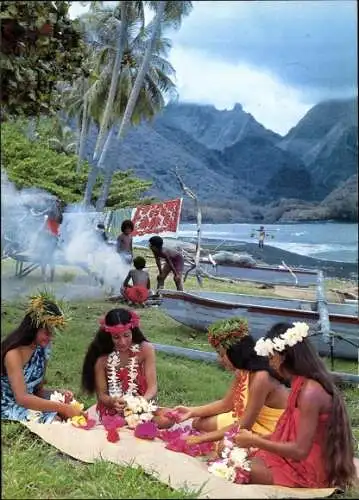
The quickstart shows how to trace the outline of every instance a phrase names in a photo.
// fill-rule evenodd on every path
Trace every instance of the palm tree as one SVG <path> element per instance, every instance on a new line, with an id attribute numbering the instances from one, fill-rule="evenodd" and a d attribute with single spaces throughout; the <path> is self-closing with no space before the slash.
<path id="1" fill-rule="evenodd" d="M 111 112 L 108 117 L 109 127 L 103 139 L 105 143 L 97 157 L 95 156 L 95 164 L 90 171 L 85 193 L 84 202 L 90 204 L 92 192 L 98 174 L 101 170 L 105 172 L 106 180 L 105 185 L 109 187 L 114 173 L 104 169 L 104 162 L 112 134 L 111 128 L 123 116 L 130 93 L 138 71 L 141 66 L 149 37 L 151 33 L 148 28 L 144 28 L 142 20 L 138 21 L 134 16 L 133 22 L 128 25 L 128 36 L 121 63 L 119 73 L 118 83 Z M 87 99 L 89 103 L 89 114 L 91 118 L 99 127 L 103 120 L 103 116 L 106 111 L 101 104 L 106 101 L 113 74 L 113 63 L 118 51 L 118 38 L 117 24 L 112 22 L 111 16 L 121 15 L 120 11 L 105 9 L 96 9 L 100 14 L 95 16 L 91 15 L 87 17 L 87 29 L 91 34 L 90 44 L 91 42 L 96 58 L 96 63 L 93 67 L 93 71 L 97 76 L 87 93 Z M 164 99 L 162 94 L 172 92 L 175 87 L 170 77 L 175 71 L 166 58 L 171 45 L 168 39 L 159 37 L 150 63 L 150 67 L 145 79 L 146 84 L 138 99 L 132 118 L 132 123 L 139 123 L 144 117 L 151 118 L 164 104 Z M 83 109 L 83 100 L 81 96 L 80 108 Z"/>
<path id="2" fill-rule="evenodd" d="M 67 86 L 62 93 L 68 117 L 77 119 L 78 137 L 78 144 L 77 148 L 78 160 L 76 172 L 80 173 L 85 154 L 85 149 L 87 137 L 92 122 L 95 122 L 94 112 L 94 108 L 99 107 L 100 103 L 96 101 L 96 96 L 91 93 L 91 89 L 98 79 L 98 75 L 96 69 L 96 60 L 89 40 L 87 40 L 89 44 L 85 58 L 85 63 L 83 69 L 83 75 L 76 80 L 72 86 Z"/>
<path id="3" fill-rule="evenodd" d="M 161 35 L 162 29 L 170 26 L 177 28 L 180 26 L 183 16 L 188 15 L 192 9 L 192 2 L 188 1 L 161 1 L 147 2 L 156 12 L 155 18 L 150 24 L 147 29 L 149 36 L 146 43 L 144 55 L 131 91 L 121 123 L 118 135 L 122 140 L 131 124 L 133 115 L 142 90 L 146 85 L 146 76 L 151 70 L 150 66 L 156 51 L 157 42 Z M 96 205 L 96 209 L 100 212 L 104 208 L 108 195 L 113 173 L 114 172 L 106 172 L 101 194 Z M 156 111 L 157 111 L 165 104 L 163 103 Z"/>
<path id="4" fill-rule="evenodd" d="M 158 37 L 155 42 L 149 61 L 145 75 L 143 84 L 135 104 L 131 119 L 131 124 L 138 124 L 144 119 L 151 119 L 165 104 L 165 95 L 173 95 L 175 87 L 171 77 L 174 73 L 174 69 L 170 63 L 165 59 L 171 46 L 170 41 L 162 37 Z M 152 34 L 150 26 L 145 29 L 139 31 L 133 40 L 129 40 L 129 44 L 126 48 L 124 55 L 124 59 L 119 82 L 119 88 L 120 94 L 115 102 L 114 112 L 116 117 L 123 116 L 140 68 L 142 67 L 148 41 Z M 100 211 L 104 208 L 108 195 L 114 171 L 113 169 L 105 169 L 102 191 L 95 208 Z M 106 150 L 100 155 L 103 163 L 108 148 L 103 148 Z M 110 141 L 106 141 L 108 146 Z"/>
<path id="5" fill-rule="evenodd" d="M 192 1 L 169 1 L 153 1 L 147 2 L 151 8 L 155 10 L 156 14 L 153 22 L 150 28 L 152 33 L 148 41 L 144 58 L 140 69 L 135 80 L 130 97 L 127 104 L 118 135 L 121 139 L 125 134 L 130 125 L 133 112 L 142 87 L 144 83 L 145 76 L 148 69 L 153 52 L 155 48 L 156 42 L 161 33 L 162 29 L 169 26 L 179 28 L 183 17 L 189 15 L 192 9 Z"/>
<path id="6" fill-rule="evenodd" d="M 123 55 L 128 35 L 128 28 L 131 21 L 138 21 L 139 18 L 143 17 L 143 9 L 142 2 L 120 1 L 117 11 L 119 14 L 119 20 L 116 16 L 116 12 L 114 12 L 110 19 L 115 28 L 117 42 L 114 54 L 113 66 L 110 86 L 106 103 L 106 106 L 102 117 L 100 129 L 97 140 L 94 153 L 94 159 L 96 160 L 103 146 L 106 134 L 109 129 L 110 121 L 120 74 Z"/>
<path id="7" fill-rule="evenodd" d="M 95 46 L 102 42 L 107 42 L 110 34 L 115 33 L 115 45 L 110 59 L 106 61 L 106 65 L 101 68 L 101 74 L 98 82 L 100 86 L 108 77 L 111 70 L 111 79 L 107 96 L 105 110 L 98 110 L 97 116 L 100 117 L 100 128 L 93 156 L 93 165 L 89 174 L 84 197 L 84 203 L 89 204 L 91 200 L 92 192 L 100 169 L 98 163 L 103 156 L 102 150 L 109 142 L 108 137 L 111 125 L 113 124 L 113 110 L 115 102 L 116 92 L 118 85 L 125 46 L 131 29 L 138 25 L 143 26 L 144 21 L 143 6 L 142 2 L 136 1 L 123 1 L 118 3 L 114 9 L 95 5 L 92 9 L 91 14 L 83 17 L 88 23 L 88 28 L 92 29 L 93 41 Z"/>

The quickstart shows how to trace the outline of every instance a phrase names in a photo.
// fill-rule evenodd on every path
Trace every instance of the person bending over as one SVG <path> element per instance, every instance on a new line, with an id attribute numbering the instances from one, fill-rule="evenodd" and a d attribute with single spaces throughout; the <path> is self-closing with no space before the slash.
<path id="1" fill-rule="evenodd" d="M 182 254 L 177 250 L 164 247 L 163 239 L 159 236 L 154 236 L 149 239 L 149 246 L 154 255 L 159 274 L 157 278 L 157 288 L 158 290 L 164 287 L 164 284 L 167 277 L 172 271 L 173 277 L 177 290 L 183 291 L 183 285 L 182 278 L 184 267 L 184 260 Z M 161 259 L 165 261 L 163 265 L 161 265 Z"/>

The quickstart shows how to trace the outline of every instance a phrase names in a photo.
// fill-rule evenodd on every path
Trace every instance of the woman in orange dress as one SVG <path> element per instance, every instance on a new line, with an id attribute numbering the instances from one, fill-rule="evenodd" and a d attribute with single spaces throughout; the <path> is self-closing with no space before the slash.
<path id="1" fill-rule="evenodd" d="M 193 428 L 204 433 L 199 436 L 189 437 L 190 443 L 196 444 L 208 442 L 220 441 L 233 425 L 239 425 L 261 435 L 267 435 L 274 431 L 275 427 L 287 404 L 288 390 L 281 382 L 276 374 L 270 367 L 267 359 L 257 355 L 255 351 L 255 341 L 249 334 L 246 320 L 231 318 L 235 329 L 231 334 L 221 329 L 215 334 L 210 332 L 208 337 L 210 343 L 218 352 L 222 365 L 235 376 L 230 388 L 222 399 L 205 405 L 193 407 L 178 406 L 174 409 L 179 415 L 178 421 L 182 422 L 190 418 L 194 419 L 192 423 Z"/>
<path id="2" fill-rule="evenodd" d="M 353 437 L 344 401 L 331 376 L 308 339 L 309 327 L 304 323 L 280 323 L 273 326 L 264 339 L 260 339 L 256 345 L 256 350 L 259 355 L 268 356 L 272 367 L 282 376 L 291 380 L 291 392 L 286 410 L 280 419 L 273 434 L 266 437 L 261 437 L 246 430 L 241 430 L 234 439 L 235 444 L 242 448 L 258 448 L 250 455 L 252 459 L 248 482 L 256 484 L 272 484 L 290 487 L 321 488 L 334 486 L 345 488 L 351 485 L 355 478 Z"/>

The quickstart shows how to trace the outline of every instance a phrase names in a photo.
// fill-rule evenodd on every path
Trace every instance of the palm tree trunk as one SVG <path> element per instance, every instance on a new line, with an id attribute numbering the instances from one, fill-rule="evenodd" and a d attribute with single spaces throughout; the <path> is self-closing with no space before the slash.
<path id="1" fill-rule="evenodd" d="M 121 68 L 121 64 L 126 41 L 128 20 L 127 17 L 127 2 L 123 1 L 121 3 L 121 21 L 119 29 L 119 37 L 117 50 L 112 73 L 110 88 L 101 124 L 100 130 L 98 135 L 94 153 L 94 159 L 98 157 L 104 143 L 106 131 L 108 130 L 117 88 Z"/>
<path id="2" fill-rule="evenodd" d="M 87 122 L 88 120 L 88 98 L 85 93 L 84 97 L 82 118 L 81 129 L 79 145 L 78 156 L 78 161 L 76 171 L 76 173 L 80 173 L 81 169 L 81 164 L 83 160 L 85 150 L 86 140 L 86 136 L 87 136 L 86 132 L 88 124 Z"/>
<path id="3" fill-rule="evenodd" d="M 119 137 L 123 138 L 131 122 L 132 117 L 145 77 L 156 41 L 161 28 L 162 20 L 166 5 L 166 1 L 161 1 L 154 23 L 153 32 L 149 43 L 146 49 L 145 55 L 142 64 L 138 73 L 126 107 L 119 131 Z M 106 203 L 114 171 L 110 171 L 105 174 L 101 195 L 98 200 L 96 207 L 98 211 L 102 211 Z"/>
<path id="4" fill-rule="evenodd" d="M 113 170 L 110 168 L 104 168 L 104 163 L 105 159 L 110 143 L 113 133 L 114 129 L 112 128 L 109 132 L 100 157 L 98 164 L 99 169 L 104 169 L 104 179 L 101 193 L 98 199 L 96 206 L 96 211 L 103 211 L 108 195 L 112 180 L 113 174 Z"/>
<path id="5" fill-rule="evenodd" d="M 91 204 L 93 189 L 95 185 L 100 170 L 104 168 L 104 161 L 110 142 L 111 138 L 113 134 L 113 128 L 108 133 L 102 152 L 97 164 L 93 165 L 89 173 L 86 187 L 84 197 L 84 204 L 87 205 Z"/>
<path id="6" fill-rule="evenodd" d="M 95 185 L 99 171 L 99 170 L 98 166 L 94 165 L 93 165 L 88 175 L 88 177 L 83 202 L 85 206 L 87 206 L 91 204 L 92 196 L 93 189 Z"/>
<path id="7" fill-rule="evenodd" d="M 118 136 L 121 138 L 125 135 L 131 123 L 132 116 L 148 69 L 150 61 L 156 41 L 161 30 L 161 25 L 166 6 L 166 1 L 160 1 L 158 10 L 155 17 L 152 35 L 147 47 L 142 64 L 136 78 L 127 104 L 121 124 Z"/>
<path id="8" fill-rule="evenodd" d="M 107 169 L 105 172 L 101 195 L 98 199 L 96 206 L 96 211 L 101 213 L 104 209 L 109 193 L 114 173 L 113 169 L 111 168 L 112 169 Z"/>

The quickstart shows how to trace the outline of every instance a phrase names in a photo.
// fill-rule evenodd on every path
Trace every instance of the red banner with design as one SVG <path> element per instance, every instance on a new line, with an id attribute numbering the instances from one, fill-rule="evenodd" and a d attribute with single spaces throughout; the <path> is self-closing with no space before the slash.
<path id="1" fill-rule="evenodd" d="M 139 206 L 135 208 L 132 217 L 132 221 L 134 224 L 134 229 L 133 236 L 139 236 L 164 233 L 177 233 L 181 213 L 182 199 L 174 199 L 162 203 Z"/>

